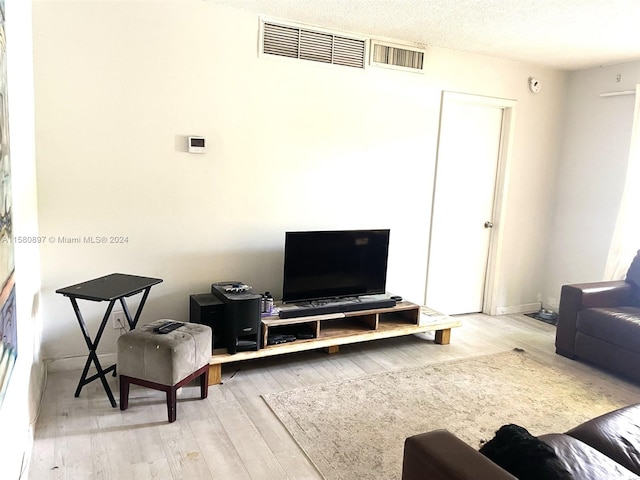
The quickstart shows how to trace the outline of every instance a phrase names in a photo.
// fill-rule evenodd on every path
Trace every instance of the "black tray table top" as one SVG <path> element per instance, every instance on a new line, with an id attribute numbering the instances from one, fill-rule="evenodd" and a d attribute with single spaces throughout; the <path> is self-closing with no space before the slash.
<path id="1" fill-rule="evenodd" d="M 108 301 L 124 297 L 128 297 L 140 292 L 147 288 L 162 282 L 162 279 L 152 278 L 119 273 L 114 273 L 105 276 L 63 288 L 56 290 L 56 292 L 65 296 L 94 301 Z"/>

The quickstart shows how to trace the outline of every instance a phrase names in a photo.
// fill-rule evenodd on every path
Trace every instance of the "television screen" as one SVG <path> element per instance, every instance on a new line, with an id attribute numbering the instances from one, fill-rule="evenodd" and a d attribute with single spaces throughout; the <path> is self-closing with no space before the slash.
<path id="1" fill-rule="evenodd" d="M 290 302 L 349 297 L 363 295 L 385 293 L 389 237 L 390 230 L 375 230 L 286 232 L 285 243 L 283 286 L 283 302 Z"/>

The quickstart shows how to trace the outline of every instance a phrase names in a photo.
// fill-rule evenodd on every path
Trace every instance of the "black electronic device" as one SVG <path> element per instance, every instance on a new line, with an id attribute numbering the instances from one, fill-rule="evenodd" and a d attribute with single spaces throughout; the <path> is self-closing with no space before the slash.
<path id="1" fill-rule="evenodd" d="M 340 313 L 372 309 L 387 308 L 396 306 L 396 300 L 385 294 L 371 295 L 347 298 L 310 301 L 284 305 L 279 308 L 279 318 L 292 318 L 304 316 L 309 316 L 325 314 Z"/>
<path id="2" fill-rule="evenodd" d="M 385 293 L 390 229 L 375 230 L 310 231 L 286 232 L 285 237 L 283 285 L 283 299 L 284 303 L 350 297 L 364 295 L 381 294 Z"/>
<path id="3" fill-rule="evenodd" d="M 297 340 L 297 337 L 295 335 L 285 334 L 273 334 L 269 336 L 267 341 L 269 345 L 275 345 L 279 344 L 292 342 Z"/>
<path id="4" fill-rule="evenodd" d="M 212 349 L 226 348 L 226 338 L 224 328 L 225 323 L 224 312 L 224 303 L 211 293 L 204 293 L 190 295 L 190 315 L 189 319 L 191 323 L 203 324 L 209 326 L 212 330 Z"/>
<path id="5" fill-rule="evenodd" d="M 252 289 L 242 282 L 234 282 L 230 281 L 211 284 L 211 293 L 224 304 L 224 342 L 229 354 L 234 354 L 239 351 L 258 350 L 261 346 L 261 295 L 253 293 Z"/>
<path id="6" fill-rule="evenodd" d="M 167 334 L 178 328 L 180 328 L 183 324 L 182 322 L 172 321 L 168 321 L 161 324 L 161 325 L 154 328 L 154 332 L 161 334 Z"/>

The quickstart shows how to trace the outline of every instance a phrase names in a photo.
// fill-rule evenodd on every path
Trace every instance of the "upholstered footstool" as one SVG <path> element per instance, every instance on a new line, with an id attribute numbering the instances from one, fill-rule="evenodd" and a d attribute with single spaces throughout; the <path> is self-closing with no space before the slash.
<path id="1" fill-rule="evenodd" d="M 205 325 L 181 322 L 180 327 L 166 334 L 159 333 L 153 330 L 171 320 L 162 319 L 140 327 L 122 335 L 118 339 L 117 368 L 120 386 L 120 409 L 125 411 L 128 407 L 129 388 L 131 383 L 166 392 L 166 399 L 169 423 L 176 421 L 176 390 L 198 377 L 200 378 L 201 398 L 206 398 L 208 393 L 209 364 L 212 352 L 212 329 Z"/>

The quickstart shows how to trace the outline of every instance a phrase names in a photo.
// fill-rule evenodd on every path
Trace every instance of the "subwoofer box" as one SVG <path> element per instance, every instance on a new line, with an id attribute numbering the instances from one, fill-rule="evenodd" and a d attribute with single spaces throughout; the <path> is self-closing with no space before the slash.
<path id="1" fill-rule="evenodd" d="M 229 354 L 234 354 L 239 351 L 257 350 L 261 347 L 261 295 L 253 293 L 251 289 L 240 291 L 228 291 L 231 285 L 244 284 L 241 282 L 218 282 L 211 285 L 211 293 L 224 304 L 224 319 L 225 343 Z"/>
<path id="2" fill-rule="evenodd" d="M 202 294 L 194 294 L 190 295 L 190 314 L 189 319 L 190 323 L 195 323 L 209 326 L 212 330 L 212 349 L 226 348 L 225 320 L 224 313 L 225 308 L 224 303 L 211 293 L 206 293 Z"/>

